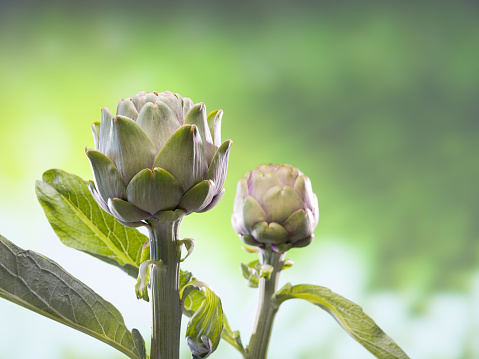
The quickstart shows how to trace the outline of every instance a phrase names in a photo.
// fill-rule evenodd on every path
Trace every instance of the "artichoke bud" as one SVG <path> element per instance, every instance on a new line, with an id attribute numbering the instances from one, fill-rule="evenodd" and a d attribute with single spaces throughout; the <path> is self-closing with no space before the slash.
<path id="1" fill-rule="evenodd" d="M 313 232 L 318 222 L 318 204 L 317 197 L 313 192 L 309 178 L 296 168 L 288 164 L 279 165 L 275 164 L 269 164 L 259 166 L 239 180 L 234 205 L 232 217 L 232 225 L 235 231 L 246 245 L 272 250 L 281 253 L 295 247 L 303 247 L 311 243 L 314 237 Z"/>
<path id="2" fill-rule="evenodd" d="M 96 122 L 91 126 L 94 137 L 95 149 L 87 149 L 86 153 L 92 168 L 94 181 L 89 183 L 89 187 L 95 199 L 104 210 L 114 216 L 123 224 L 133 227 L 144 224 L 147 219 L 156 219 L 164 222 L 175 221 L 190 213 L 207 211 L 215 206 L 224 194 L 223 186 L 225 181 L 232 140 L 227 140 L 221 143 L 220 133 L 222 110 L 216 110 L 207 115 L 204 103 L 194 104 L 192 100 L 171 92 L 146 92 L 142 91 L 130 98 L 120 99 L 115 117 L 106 106 L 101 112 L 101 122 Z"/>

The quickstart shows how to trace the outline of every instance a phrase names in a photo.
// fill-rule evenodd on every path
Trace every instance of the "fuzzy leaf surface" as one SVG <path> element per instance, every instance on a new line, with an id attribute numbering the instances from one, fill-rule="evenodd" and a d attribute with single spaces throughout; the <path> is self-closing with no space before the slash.
<path id="1" fill-rule="evenodd" d="M 306 300 L 315 305 L 325 310 L 334 317 L 339 324 L 357 341 L 379 359 L 409 359 L 402 349 L 388 336 L 383 332 L 371 318 L 364 313 L 361 307 L 341 296 L 324 287 L 313 285 L 302 284 L 293 286 L 288 283 L 275 294 L 274 301 L 278 306 L 283 302 L 289 299 L 297 298 Z"/>
<path id="2" fill-rule="evenodd" d="M 204 290 L 194 290 L 188 293 L 187 298 L 183 298 L 183 314 L 186 316 L 191 318 L 200 308 L 207 298 Z M 223 329 L 221 333 L 221 338 L 237 349 L 245 357 L 245 350 L 242 343 L 239 331 L 233 331 L 230 326 L 224 313 L 222 314 L 223 322 Z M 182 292 L 187 285 L 196 284 L 196 280 L 191 272 L 180 270 L 180 292 Z"/>
<path id="3" fill-rule="evenodd" d="M 22 306 L 44 316 L 87 334 L 110 345 L 131 358 L 145 359 L 146 357 L 143 340 L 135 328 L 131 333 L 126 327 L 122 315 L 113 305 L 104 299 L 87 286 L 67 272 L 55 262 L 35 252 L 21 249 L 0 235 L 0 297 Z"/>
<path id="4" fill-rule="evenodd" d="M 123 226 L 112 216 L 101 209 L 89 191 L 87 182 L 77 176 L 58 169 L 47 170 L 43 175 L 43 181 L 36 181 L 36 191 L 37 197 L 52 227 L 57 235 L 64 244 L 72 248 L 83 251 L 108 263 L 119 267 L 135 278 L 137 277 L 142 248 L 149 239 L 135 229 Z"/>
<path id="5" fill-rule="evenodd" d="M 209 357 L 216 349 L 220 341 L 223 328 L 223 312 L 220 298 L 211 290 L 207 286 L 204 289 L 204 294 L 205 298 L 196 312 L 192 316 L 188 324 L 186 335 L 189 348 L 192 353 L 192 358 L 197 359 Z"/>

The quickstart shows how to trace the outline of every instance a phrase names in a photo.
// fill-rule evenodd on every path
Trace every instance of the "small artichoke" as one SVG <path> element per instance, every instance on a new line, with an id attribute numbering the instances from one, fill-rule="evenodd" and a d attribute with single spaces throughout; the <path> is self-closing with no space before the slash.
<path id="1" fill-rule="evenodd" d="M 133 97 L 119 100 L 116 117 L 112 114 L 108 108 L 104 107 L 101 113 L 101 122 L 95 122 L 92 126 L 96 150 L 88 149 L 86 153 L 92 167 L 94 182 L 89 183 L 90 190 L 99 205 L 125 225 L 139 226 L 152 217 L 161 221 L 174 221 L 189 213 L 206 211 L 214 207 L 224 195 L 223 187 L 226 176 L 231 140 L 221 143 L 221 126 L 222 110 L 212 111 L 207 117 L 204 103 L 193 104 L 191 99 L 167 91 L 165 92 L 139 92 Z"/>
<path id="2" fill-rule="evenodd" d="M 317 196 L 313 193 L 310 179 L 296 168 L 288 164 L 279 165 L 275 164 L 257 166 L 253 171 L 249 172 L 238 182 L 232 217 L 232 226 L 245 244 L 259 247 L 263 249 L 271 249 L 277 252 L 284 252 L 293 247 L 303 247 L 311 243 L 314 236 L 313 232 L 318 222 L 318 205 Z"/>

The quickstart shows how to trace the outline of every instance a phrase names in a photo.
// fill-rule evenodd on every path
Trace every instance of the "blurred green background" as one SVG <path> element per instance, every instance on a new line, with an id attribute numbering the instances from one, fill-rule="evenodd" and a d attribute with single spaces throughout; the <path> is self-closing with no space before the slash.
<path id="1" fill-rule="evenodd" d="M 415 359 L 479 358 L 479 140 L 479 3 L 458 1 L 415 2 L 369 1 L 324 2 L 278 1 L 134 2 L 0 1 L 0 233 L 21 246 L 49 255 L 123 311 L 128 327 L 136 327 L 149 338 L 150 305 L 136 301 L 133 290 L 134 280 L 86 255 L 64 247 L 54 236 L 34 195 L 34 183 L 48 168 L 61 168 L 90 180 L 91 174 L 83 147 L 94 147 L 89 124 L 100 119 L 100 107 L 115 109 L 118 100 L 141 91 L 170 90 L 206 103 L 207 110 L 224 109 L 222 137 L 234 139 L 224 198 L 214 211 L 185 218 L 181 236 L 195 238 L 197 247 L 184 266 L 217 290 L 232 326 L 241 330 L 244 343 L 248 342 L 256 304 L 256 290 L 247 288 L 239 270 L 239 263 L 255 259 L 244 251 L 229 222 L 237 180 L 259 163 L 291 163 L 311 178 L 320 206 L 320 221 L 313 245 L 288 253 L 297 264 L 283 274 L 280 286 L 287 282 L 322 284 L 358 303 Z M 84 335 L 0 299 L 0 359 L 43 358 L 122 358 L 120 354 Z M 331 317 L 305 302 L 286 303 L 277 316 L 270 348 L 270 358 L 331 359 L 372 357 L 341 330 Z M 223 342 L 214 358 L 241 358 Z M 183 358 L 189 357 L 184 344 Z"/>

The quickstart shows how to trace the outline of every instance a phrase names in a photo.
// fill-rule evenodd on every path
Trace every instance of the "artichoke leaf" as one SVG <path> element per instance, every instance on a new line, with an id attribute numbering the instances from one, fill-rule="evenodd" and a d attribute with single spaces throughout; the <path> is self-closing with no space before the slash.
<path id="1" fill-rule="evenodd" d="M 79 177 L 57 169 L 44 172 L 43 181 L 36 181 L 36 191 L 37 197 L 53 229 L 61 241 L 66 245 L 72 248 L 83 251 L 108 263 L 120 267 L 136 279 L 143 246 L 149 238 L 134 229 L 123 226 L 112 216 L 102 210 L 92 196 L 88 188 L 88 183 Z"/>
<path id="2" fill-rule="evenodd" d="M 324 287 L 313 285 L 302 284 L 293 286 L 288 283 L 273 296 L 273 302 L 278 306 L 286 300 L 297 298 L 306 300 L 315 305 L 325 310 L 334 317 L 339 324 L 357 341 L 379 359 L 407 359 L 409 358 L 399 346 L 377 326 L 375 322 L 368 316 L 363 311 L 361 307 L 339 295 Z"/>
<path id="3" fill-rule="evenodd" d="M 206 295 L 205 290 L 200 289 L 188 291 L 187 288 L 192 286 L 197 288 L 205 286 L 205 284 L 195 279 L 191 272 L 180 270 L 180 290 L 183 306 L 183 314 L 190 318 L 196 314 L 206 299 Z M 223 329 L 221 333 L 221 338 L 223 339 L 234 347 L 245 356 L 245 350 L 242 344 L 239 332 L 237 331 L 233 331 L 229 325 L 226 317 L 223 312 L 222 319 L 223 317 Z M 203 348 L 207 345 L 202 341 L 198 345 L 204 344 Z M 210 340 L 214 341 L 210 337 Z"/>
<path id="4" fill-rule="evenodd" d="M 186 336 L 187 343 L 194 359 L 205 358 L 209 357 L 216 349 L 220 341 L 224 323 L 223 312 L 220 298 L 209 288 L 204 283 L 194 280 L 187 284 L 182 290 L 183 294 L 190 286 L 198 287 L 204 287 L 204 298 L 199 307 L 191 317 L 187 327 Z"/>
<path id="5" fill-rule="evenodd" d="M 80 331 L 106 343 L 125 354 L 130 358 L 145 359 L 146 355 L 143 338 L 135 328 L 132 333 L 126 328 L 123 318 L 119 311 L 110 303 L 97 294 L 90 288 L 74 277 L 53 261 L 35 252 L 21 249 L 0 235 L 0 297 L 31 310 L 39 314 Z"/>

